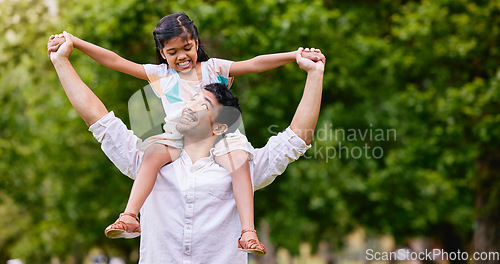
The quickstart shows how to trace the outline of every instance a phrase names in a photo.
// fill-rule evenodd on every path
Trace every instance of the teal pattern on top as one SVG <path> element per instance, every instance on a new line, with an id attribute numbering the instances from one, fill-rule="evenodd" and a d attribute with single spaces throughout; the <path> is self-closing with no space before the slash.
<path id="1" fill-rule="evenodd" d="M 179 95 L 179 82 L 177 82 L 165 95 L 168 102 L 170 103 L 174 103 L 181 102 L 182 100 Z"/>
<path id="2" fill-rule="evenodd" d="M 217 76 L 218 80 L 218 82 L 226 85 L 228 84 L 228 78 L 223 77 L 221 76 Z"/>

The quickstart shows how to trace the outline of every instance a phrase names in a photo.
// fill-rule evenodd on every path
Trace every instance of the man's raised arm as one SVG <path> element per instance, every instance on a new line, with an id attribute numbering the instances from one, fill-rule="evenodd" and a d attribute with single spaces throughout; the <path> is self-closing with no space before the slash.
<path id="1" fill-rule="evenodd" d="M 305 153 L 310 146 L 318 118 L 321 104 L 323 75 L 325 62 L 324 56 L 319 62 L 314 62 L 301 56 L 301 53 L 297 53 L 296 60 L 300 67 L 307 72 L 307 78 L 302 98 L 296 111 L 289 128 L 275 136 L 271 137 L 265 147 L 255 150 L 255 153 L 251 168 L 253 169 L 252 173 L 254 188 L 259 189 L 269 185 L 276 177 L 284 172 L 288 164 L 296 160 Z"/>
<path id="2" fill-rule="evenodd" d="M 299 51 L 296 55 L 296 60 L 301 69 L 305 70 L 307 73 L 307 77 L 304 92 L 290 125 L 290 129 L 298 136 L 305 141 L 308 146 L 311 143 L 313 135 L 317 122 L 321 105 L 322 91 L 323 84 L 324 64 L 326 62 L 321 60 L 316 62 L 310 60 L 302 57 Z"/>
<path id="3" fill-rule="evenodd" d="M 93 124 L 107 114 L 108 112 L 104 105 L 100 100 L 92 91 L 81 79 L 69 61 L 69 56 L 73 49 L 73 44 L 71 38 L 65 34 L 66 40 L 56 52 L 51 52 L 50 57 L 53 64 L 68 98 L 73 106 L 88 126 Z"/>

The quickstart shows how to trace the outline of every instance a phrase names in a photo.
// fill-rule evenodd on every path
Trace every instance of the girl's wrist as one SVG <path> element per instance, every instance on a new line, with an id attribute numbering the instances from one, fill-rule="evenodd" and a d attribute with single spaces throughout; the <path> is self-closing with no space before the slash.
<path id="1" fill-rule="evenodd" d="M 73 46 L 78 49 L 79 49 L 81 41 L 82 40 L 77 37 L 73 36 L 71 36 L 71 37 L 73 41 Z"/>

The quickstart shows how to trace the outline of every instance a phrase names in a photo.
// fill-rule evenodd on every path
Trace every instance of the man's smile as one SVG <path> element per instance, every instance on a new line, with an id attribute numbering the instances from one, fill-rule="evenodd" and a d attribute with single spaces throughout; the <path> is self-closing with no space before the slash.
<path id="1" fill-rule="evenodd" d="M 191 123 L 196 122 L 198 121 L 197 117 L 196 117 L 194 112 L 191 110 L 187 109 L 182 112 L 182 114 L 181 118 L 179 121 L 180 123 L 187 124 Z"/>

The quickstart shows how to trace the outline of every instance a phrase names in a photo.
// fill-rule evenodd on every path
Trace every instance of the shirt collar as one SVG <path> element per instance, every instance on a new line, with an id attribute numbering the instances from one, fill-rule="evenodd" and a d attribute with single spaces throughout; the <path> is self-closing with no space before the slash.
<path id="1" fill-rule="evenodd" d="M 187 152 L 183 149 L 180 154 L 180 158 L 185 166 L 192 172 L 194 172 L 208 166 L 212 165 L 214 162 L 214 157 L 211 149 L 209 153 L 209 156 L 201 158 L 193 164 L 191 159 Z"/>

